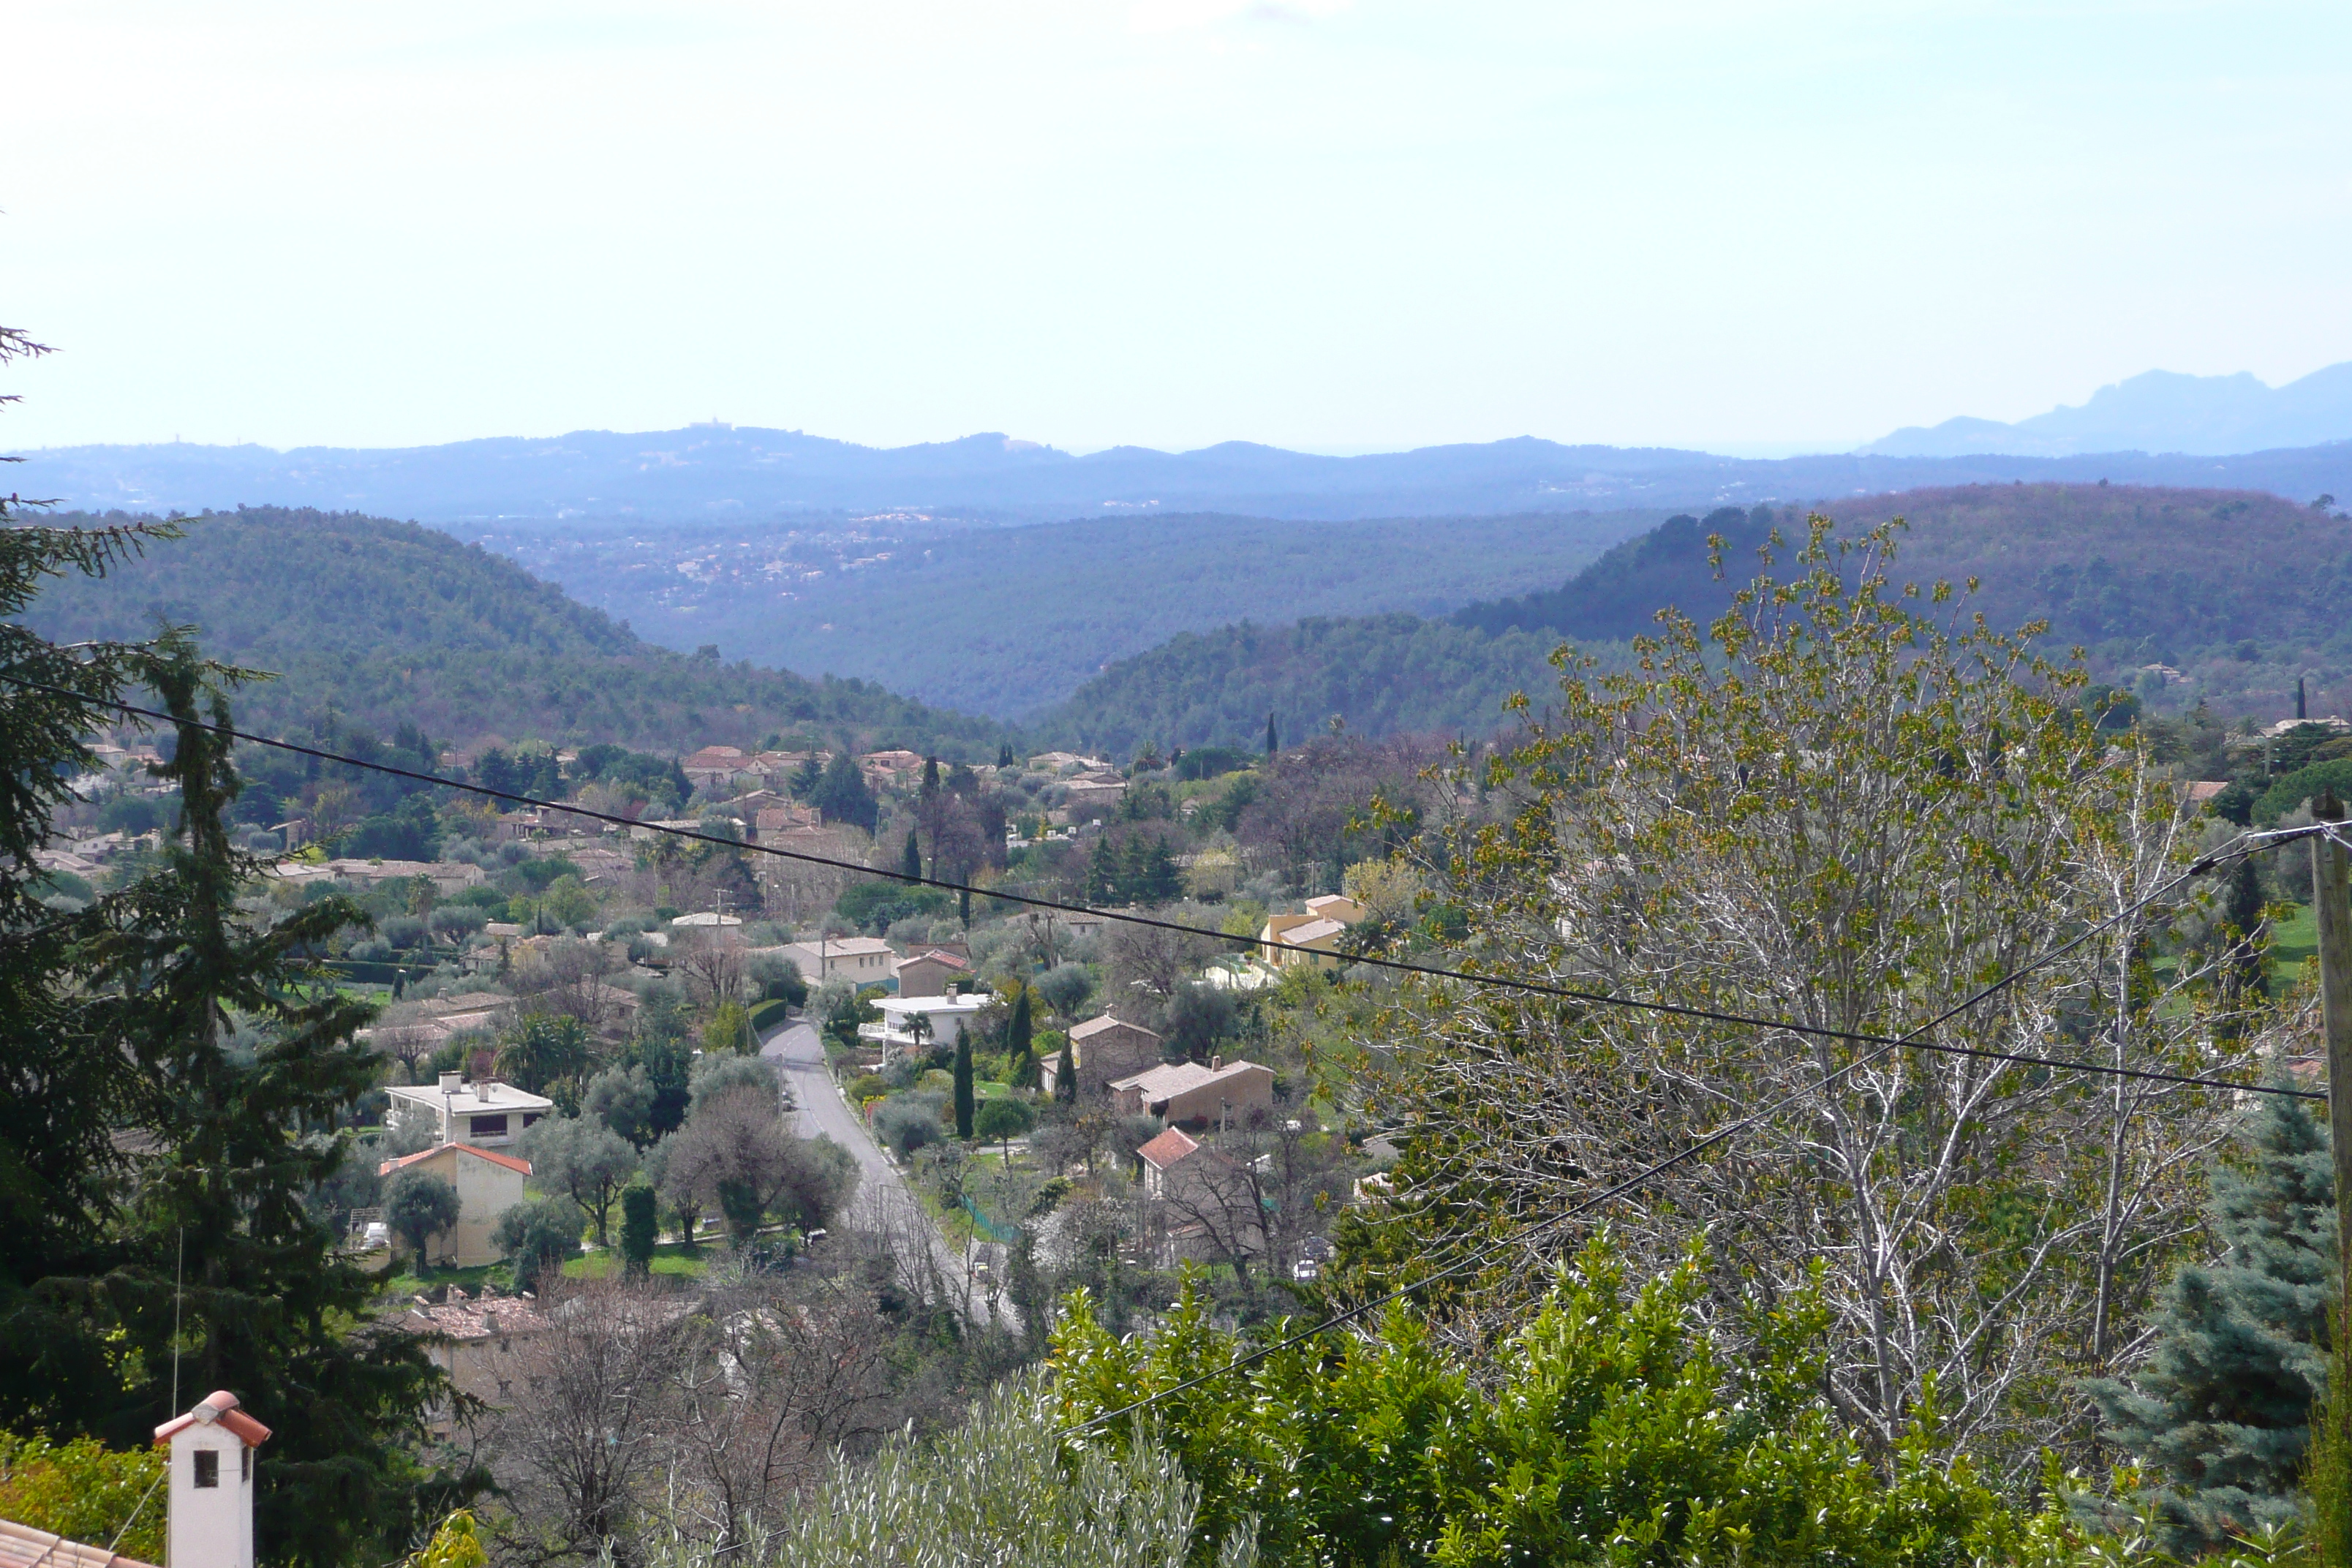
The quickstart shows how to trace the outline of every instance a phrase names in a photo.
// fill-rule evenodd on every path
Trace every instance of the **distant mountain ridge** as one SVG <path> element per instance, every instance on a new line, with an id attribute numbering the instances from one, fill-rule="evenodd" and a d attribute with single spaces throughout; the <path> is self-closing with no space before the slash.
<path id="1" fill-rule="evenodd" d="M 2083 484 L 1972 486 L 1838 500 L 1828 508 L 1844 538 L 1898 515 L 1907 519 L 1890 574 L 1896 583 L 1979 582 L 1963 608 L 2004 631 L 2043 619 L 2042 651 L 2060 661 L 2082 646 L 2094 676 L 2179 706 L 2203 699 L 2220 714 L 2273 719 L 2293 711 L 2296 679 L 2306 679 L 2314 713 L 2352 712 L 2352 631 L 2340 608 L 2352 595 L 2352 518 L 2255 492 Z M 1799 509 L 1756 507 L 1679 517 L 1612 548 L 1555 588 L 1469 605 L 1442 621 L 1398 616 L 1315 620 L 1189 635 L 1114 664 L 1029 726 L 1038 737 L 1093 746 L 1249 744 L 1270 708 L 1287 736 L 1339 718 L 1350 731 L 1373 736 L 1405 729 L 1485 733 L 1506 726 L 1503 700 L 1521 689 L 1541 709 L 1557 679 L 1543 658 L 1562 640 L 1621 665 L 1628 637 L 1658 632 L 1655 612 L 1671 606 L 1706 626 L 1759 571 L 1757 550 L 1780 532 L 1775 575 L 1786 577 L 1806 526 Z M 1708 535 L 1726 540 L 1720 576 L 1708 562 Z"/>
<path id="2" fill-rule="evenodd" d="M 499 521 L 617 518 L 720 525 L 798 512 L 844 516 L 907 513 L 985 524 L 1174 512 L 1219 512 L 1292 521 L 1750 505 L 1981 482 L 2091 480 L 2264 489 L 2300 501 L 2324 492 L 2352 496 L 2352 441 L 2231 457 L 2094 453 L 2054 457 L 1842 455 L 1744 460 L 1683 449 L 1570 446 L 1528 437 L 1341 458 L 1234 441 L 1179 454 L 1127 446 L 1082 456 L 996 434 L 886 450 L 793 432 L 707 425 L 652 433 L 577 432 L 549 439 L 506 437 L 401 449 L 100 446 L 33 450 L 11 479 L 27 490 L 88 510 L 227 510 L 248 503 L 401 516 L 465 531 Z"/>
<path id="3" fill-rule="evenodd" d="M 2352 361 L 2332 365 L 2273 389 L 2249 374 L 2200 376 L 2155 370 L 2099 389 L 2081 406 L 2064 406 L 2011 424 L 1969 417 L 1952 418 L 1932 427 L 1907 426 L 1860 449 L 1860 455 L 1887 458 L 1937 458 L 1992 455 L 2056 458 L 2125 452 L 2196 455 L 2238 455 L 2316 446 L 2352 438 Z"/>

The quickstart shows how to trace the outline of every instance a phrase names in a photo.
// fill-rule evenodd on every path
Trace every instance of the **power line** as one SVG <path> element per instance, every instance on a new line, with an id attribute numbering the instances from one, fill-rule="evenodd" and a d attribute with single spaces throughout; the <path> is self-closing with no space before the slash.
<path id="1" fill-rule="evenodd" d="M 641 823 L 620 815 L 453 779 L 162 712 L 113 699 L 94 698 L 13 675 L 0 674 L 1 682 L 320 761 L 609 824 L 910 885 L 967 894 L 1046 911 L 1075 914 L 1164 931 L 1318 957 L 1328 952 L 1280 941 L 1244 937 L 1131 911 L 1107 910 L 1033 895 L 1006 892 L 656 823 Z M 1982 1060 L 2145 1081 L 2319 1100 L 2325 1093 L 2151 1069 L 2078 1061 L 1780 1020 L 1685 1005 L 1641 999 L 1370 955 L 1351 955 L 1351 962 L 1387 971 L 1482 985 L 1553 998 L 1866 1046 L 1904 1046 Z M 2327 831 L 2327 824 L 2244 835 L 2202 857 L 2164 889 L 2226 863 L 2286 841 Z M 2132 906 L 2126 915 L 2147 906 L 2154 896 Z"/>
<path id="2" fill-rule="evenodd" d="M 1550 1218 L 1531 1224 L 1471 1251 L 1454 1263 L 1231 1361 L 1089 1419 L 1072 1430 L 1080 1435 L 1253 1364 L 1422 1290 L 1510 1246 L 1526 1243 L 1588 1214 L 1653 1178 L 1745 1131 L 1796 1101 L 1826 1089 L 1842 1079 L 1905 1046 L 1921 1044 L 1916 1037 L 1937 1027 L 1990 996 L 2055 961 L 2063 953 L 2127 919 L 2199 874 L 2193 867 L 2124 910 L 2000 977 L 1909 1032 L 1828 1073 L 1819 1083 L 1794 1089 Z"/>

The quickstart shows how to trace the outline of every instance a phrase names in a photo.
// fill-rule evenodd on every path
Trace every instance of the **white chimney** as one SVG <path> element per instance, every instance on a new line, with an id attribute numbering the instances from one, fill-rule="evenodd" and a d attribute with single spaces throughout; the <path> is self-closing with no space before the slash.
<path id="1" fill-rule="evenodd" d="M 254 1568 L 253 1513 L 255 1450 L 270 1436 L 270 1430 L 245 1413 L 234 1393 L 216 1391 L 184 1415 L 155 1429 L 155 1443 L 168 1447 L 167 1568 Z"/>
<path id="2" fill-rule="evenodd" d="M 438 1076 L 438 1089 L 446 1095 L 453 1094 L 460 1090 L 463 1085 L 463 1074 L 459 1071 L 443 1071 Z"/>

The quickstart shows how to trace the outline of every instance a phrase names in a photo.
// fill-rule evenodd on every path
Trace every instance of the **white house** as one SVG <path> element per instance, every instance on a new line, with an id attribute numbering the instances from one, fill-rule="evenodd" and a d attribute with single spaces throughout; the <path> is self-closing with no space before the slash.
<path id="1" fill-rule="evenodd" d="M 961 1038 L 965 1020 L 976 1014 L 993 998 L 965 996 L 933 996 L 926 997 L 884 997 L 876 1003 L 885 1016 L 880 1025 L 860 1026 L 860 1037 L 881 1044 L 887 1060 L 899 1050 L 918 1044 L 909 1021 L 916 1016 L 923 1016 L 929 1024 L 928 1049 L 952 1045 Z"/>
<path id="2" fill-rule="evenodd" d="M 388 1088 L 393 1125 L 405 1132 L 426 1131 L 442 1143 L 464 1143 L 488 1147 L 504 1146 L 552 1109 L 553 1101 L 493 1079 L 467 1081 L 459 1071 L 442 1072 L 436 1086 L 395 1086 Z"/>
<path id="3" fill-rule="evenodd" d="M 255 1451 L 271 1436 L 269 1429 L 243 1411 L 235 1394 L 217 1390 L 184 1415 L 154 1429 L 154 1443 L 168 1448 L 167 1561 L 173 1568 L 252 1568 L 255 1558 L 253 1515 Z"/>

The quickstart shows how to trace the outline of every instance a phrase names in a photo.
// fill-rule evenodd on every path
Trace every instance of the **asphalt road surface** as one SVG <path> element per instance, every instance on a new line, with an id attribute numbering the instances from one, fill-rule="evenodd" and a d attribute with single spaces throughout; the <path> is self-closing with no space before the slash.
<path id="1" fill-rule="evenodd" d="M 822 1040 L 814 1026 L 795 1019 L 762 1037 L 761 1055 L 778 1065 L 796 1110 L 797 1131 L 803 1137 L 826 1136 L 851 1152 L 861 1174 L 856 1204 L 868 1214 L 889 1215 L 918 1231 L 932 1252 L 935 1266 L 951 1296 L 963 1300 L 967 1317 L 978 1324 L 989 1321 L 989 1303 L 973 1286 L 969 1260 L 940 1236 L 898 1169 L 874 1142 L 859 1115 L 849 1105 L 827 1066 Z M 1015 1321 L 1010 1303 L 1000 1300 L 995 1307 L 999 1321 L 1010 1327 Z"/>

